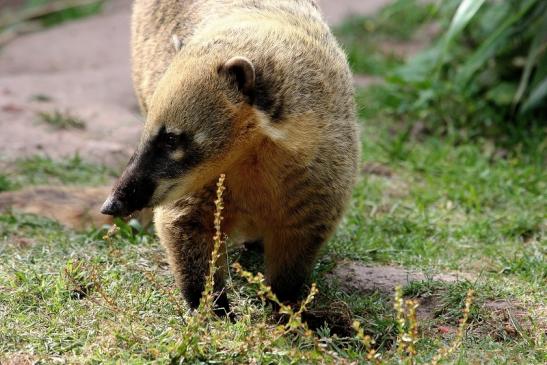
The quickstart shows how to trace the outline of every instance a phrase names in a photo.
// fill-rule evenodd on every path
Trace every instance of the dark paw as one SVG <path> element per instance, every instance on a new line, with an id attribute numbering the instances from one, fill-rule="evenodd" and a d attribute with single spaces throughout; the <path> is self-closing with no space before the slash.
<path id="1" fill-rule="evenodd" d="M 252 241 L 244 242 L 243 245 L 247 251 L 258 253 L 264 253 L 264 246 L 262 241 L 260 240 L 256 240 L 258 241 Z"/>

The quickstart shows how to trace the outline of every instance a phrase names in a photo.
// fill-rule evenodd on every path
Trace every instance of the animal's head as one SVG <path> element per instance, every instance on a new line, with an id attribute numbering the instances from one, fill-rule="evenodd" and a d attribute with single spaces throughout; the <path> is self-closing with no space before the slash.
<path id="1" fill-rule="evenodd" d="M 256 92 L 255 69 L 251 61 L 243 57 L 236 57 L 214 63 L 205 63 L 201 60 L 180 58 L 175 59 L 158 84 L 149 106 L 148 116 L 138 147 L 101 210 L 104 215 L 125 216 L 145 207 L 153 207 L 179 198 L 182 194 L 194 191 L 214 179 L 237 158 L 254 139 L 256 127 L 260 124 L 259 114 L 253 106 Z"/>

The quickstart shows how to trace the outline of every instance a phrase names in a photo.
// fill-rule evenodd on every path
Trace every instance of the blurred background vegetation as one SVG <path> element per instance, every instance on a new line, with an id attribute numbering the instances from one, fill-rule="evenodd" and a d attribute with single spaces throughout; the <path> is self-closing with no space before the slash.
<path id="1" fill-rule="evenodd" d="M 479 138 L 491 138 L 501 147 L 527 146 L 531 140 L 544 140 L 547 114 L 547 2 L 542 0 L 451 0 L 432 2 L 413 0 L 397 0 L 381 11 L 380 15 L 373 18 L 361 17 L 354 18 L 339 29 L 337 33 L 347 49 L 350 61 L 355 72 L 382 76 L 386 82 L 374 85 L 361 92 L 359 97 L 369 106 L 361 112 L 367 117 L 379 114 L 403 120 L 409 128 L 419 122 L 422 130 L 460 140 Z M 425 25 L 433 25 L 432 45 L 407 60 L 402 59 L 378 50 L 377 44 L 388 38 L 406 42 Z M 375 100 L 372 105 L 365 100 Z"/>

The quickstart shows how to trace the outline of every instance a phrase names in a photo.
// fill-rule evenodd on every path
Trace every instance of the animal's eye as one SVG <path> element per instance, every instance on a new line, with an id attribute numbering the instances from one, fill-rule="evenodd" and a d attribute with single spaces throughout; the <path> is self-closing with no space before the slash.
<path id="1" fill-rule="evenodd" d="M 171 147 L 175 147 L 178 139 L 176 135 L 170 133 L 167 135 L 166 144 Z"/>
<path id="2" fill-rule="evenodd" d="M 174 149 L 177 147 L 178 141 L 178 136 L 172 133 L 167 133 L 162 136 L 162 137 L 160 141 L 161 146 L 166 149 Z"/>

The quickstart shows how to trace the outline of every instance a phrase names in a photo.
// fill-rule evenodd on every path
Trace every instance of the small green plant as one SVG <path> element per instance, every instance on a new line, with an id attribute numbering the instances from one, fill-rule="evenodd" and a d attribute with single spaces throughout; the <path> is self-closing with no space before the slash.
<path id="1" fill-rule="evenodd" d="M 70 298 L 78 300 L 83 299 L 89 295 L 95 286 L 95 274 L 91 267 L 81 260 L 75 259 L 70 259 L 67 263 L 64 269 L 63 275 L 65 287 L 70 294 Z"/>
<path id="2" fill-rule="evenodd" d="M 42 102 L 48 102 L 52 100 L 53 99 L 49 96 L 45 94 L 33 94 L 30 99 L 31 101 Z"/>
<path id="3" fill-rule="evenodd" d="M 74 20 L 89 16 L 97 13 L 101 11 L 104 1 L 105 0 L 77 0 L 67 1 L 59 0 L 55 1 L 47 0 L 26 0 L 27 12 L 35 11 L 36 13 L 33 18 L 37 19 L 46 27 L 54 26 L 67 21 Z"/>
<path id="4" fill-rule="evenodd" d="M 57 110 L 51 112 L 39 112 L 38 115 L 41 121 L 51 126 L 55 129 L 59 130 L 76 129 L 85 129 L 86 125 L 83 120 L 67 112 L 63 113 Z"/>
<path id="5" fill-rule="evenodd" d="M 6 175 L 0 174 L 0 192 L 7 191 L 13 189 L 14 185 L 14 184 Z"/>

